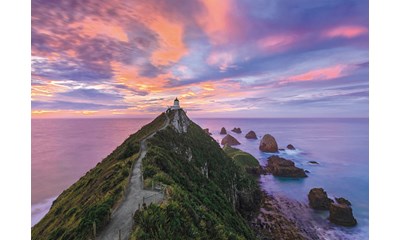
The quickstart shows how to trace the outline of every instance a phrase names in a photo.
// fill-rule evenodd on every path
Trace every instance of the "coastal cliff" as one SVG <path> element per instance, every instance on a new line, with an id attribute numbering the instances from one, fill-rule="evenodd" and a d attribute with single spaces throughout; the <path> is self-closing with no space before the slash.
<path id="1" fill-rule="evenodd" d="M 89 239 L 100 238 L 118 216 L 114 213 L 123 207 L 132 203 L 128 195 L 132 193 L 131 186 L 136 174 L 135 170 L 139 169 L 143 188 L 156 188 L 162 185 L 162 200 L 147 205 L 143 199 L 143 204 L 135 207 L 132 224 L 129 228 L 129 234 L 126 239 L 255 239 L 255 235 L 247 222 L 259 208 L 261 196 L 257 183 L 242 167 L 237 165 L 205 131 L 188 118 L 182 108 L 163 113 L 150 123 L 128 138 L 107 157 L 61 194 L 54 202 L 50 210 L 42 220 L 32 228 L 32 239 Z"/>

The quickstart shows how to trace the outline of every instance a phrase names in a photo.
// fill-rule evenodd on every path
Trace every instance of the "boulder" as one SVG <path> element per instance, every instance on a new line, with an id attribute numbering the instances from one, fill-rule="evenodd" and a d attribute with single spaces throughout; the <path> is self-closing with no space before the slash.
<path id="1" fill-rule="evenodd" d="M 207 127 L 206 129 L 202 129 L 209 135 L 213 135 L 212 134 Z"/>
<path id="2" fill-rule="evenodd" d="M 275 155 L 268 158 L 267 167 L 266 165 L 266 170 L 271 173 L 275 176 L 283 177 L 298 178 L 302 178 L 307 177 L 304 170 L 300 168 L 296 167 L 293 161 L 282 158 Z"/>
<path id="3" fill-rule="evenodd" d="M 241 129 L 240 128 L 236 128 L 235 126 L 235 128 L 230 131 L 240 134 L 241 133 L 242 133 Z"/>
<path id="4" fill-rule="evenodd" d="M 333 201 L 332 199 L 328 198 L 327 194 L 324 190 L 323 188 L 314 188 L 312 189 L 311 189 L 308 195 L 309 203 L 310 207 L 314 209 L 321 210 L 328 210 L 330 206 Z"/>
<path id="5" fill-rule="evenodd" d="M 292 150 L 296 150 L 296 149 L 292 144 L 288 144 L 290 145 L 287 145 L 287 149 Z"/>
<path id="6" fill-rule="evenodd" d="M 354 226 L 358 223 L 354 217 L 352 212 L 352 208 L 346 204 L 332 203 L 329 208 L 329 220 L 333 223 L 337 224 L 338 225 L 351 227 L 349 226 Z"/>
<path id="7" fill-rule="evenodd" d="M 264 152 L 278 152 L 278 147 L 277 143 L 275 139 L 272 135 L 268 134 L 265 134 L 260 142 L 259 149 Z"/>
<path id="8" fill-rule="evenodd" d="M 245 138 L 250 139 L 257 139 L 256 133 L 253 131 L 249 131 L 245 136 Z"/>
<path id="9" fill-rule="evenodd" d="M 227 132 L 225 128 L 223 127 L 222 126 L 220 133 L 221 134 L 227 134 Z"/>
<path id="10" fill-rule="evenodd" d="M 236 145 L 240 145 L 240 142 L 229 134 L 223 138 L 221 142 L 221 144 L 225 146 L 225 145 L 232 146 Z"/>
<path id="11" fill-rule="evenodd" d="M 342 197 L 338 198 L 335 198 L 335 201 L 340 204 L 345 204 L 343 205 L 351 206 L 351 202 L 348 200 Z"/>

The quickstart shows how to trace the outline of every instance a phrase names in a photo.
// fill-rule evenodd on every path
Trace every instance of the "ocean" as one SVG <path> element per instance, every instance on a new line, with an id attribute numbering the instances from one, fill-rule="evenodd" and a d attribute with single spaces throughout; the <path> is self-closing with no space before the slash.
<path id="1" fill-rule="evenodd" d="M 263 135 L 268 133 L 274 136 L 280 148 L 284 148 L 289 144 L 295 145 L 296 150 L 290 150 L 280 151 L 279 155 L 283 157 L 294 161 L 297 166 L 310 171 L 307 178 L 298 180 L 272 177 L 272 175 L 265 175 L 260 177 L 261 186 L 266 192 L 283 199 L 300 203 L 304 207 L 296 213 L 303 216 L 317 228 L 322 239 L 368 239 L 369 220 L 369 119 L 318 119 L 314 118 L 286 119 L 194 119 L 193 120 L 203 128 L 209 128 L 213 138 L 220 142 L 223 136 L 219 134 L 221 127 L 225 127 L 230 134 L 239 140 L 242 144 L 236 147 L 250 153 L 258 159 L 262 165 L 266 165 L 266 160 L 271 154 L 258 151 L 259 142 Z M 153 119 L 32 119 L 32 168 L 31 225 L 36 224 L 47 212 L 52 202 L 63 190 L 67 188 L 110 153 L 130 135 Z M 351 228 L 339 227 L 329 223 L 327 219 L 328 212 L 313 211 L 307 207 L 307 195 L 310 189 L 315 187 L 323 187 L 331 198 L 336 197 L 343 197 L 351 201 L 354 215 L 358 222 L 358 226 Z M 259 140 L 249 140 L 244 137 L 249 130 L 255 131 Z M 237 134 L 229 131 L 235 127 L 242 128 L 242 134 Z M 309 164 L 308 161 L 318 161 L 317 165 Z"/>

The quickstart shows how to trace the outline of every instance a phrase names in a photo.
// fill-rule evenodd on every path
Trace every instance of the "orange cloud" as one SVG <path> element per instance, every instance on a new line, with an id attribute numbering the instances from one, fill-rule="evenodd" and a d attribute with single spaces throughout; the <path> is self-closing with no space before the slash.
<path id="1" fill-rule="evenodd" d="M 340 26 L 327 30 L 324 34 L 325 37 L 340 37 L 351 38 L 359 36 L 364 34 L 368 32 L 368 29 L 362 26 Z"/>
<path id="2" fill-rule="evenodd" d="M 128 37 L 126 33 L 122 27 L 120 25 L 114 24 L 110 22 L 106 22 L 99 19 L 85 18 L 84 20 L 80 22 L 76 22 L 70 25 L 70 26 L 79 30 L 80 34 L 84 35 L 91 38 L 96 36 L 99 35 L 104 35 L 108 37 L 111 37 L 124 42 L 128 42 Z"/>
<path id="3" fill-rule="evenodd" d="M 187 49 L 183 41 L 184 27 L 182 23 L 178 22 L 173 22 L 169 20 L 162 16 L 155 16 L 155 19 L 148 24 L 148 27 L 156 33 L 158 34 L 160 47 L 152 53 L 151 60 L 153 64 L 158 65 L 165 65 L 176 62 L 183 56 L 187 53 Z"/>
<path id="4" fill-rule="evenodd" d="M 114 78 L 117 83 L 121 83 L 128 87 L 142 91 L 150 91 L 154 93 L 162 92 L 166 83 L 167 83 L 167 79 L 172 77 L 171 73 L 162 74 L 156 77 L 152 78 L 144 77 L 140 76 L 139 72 L 139 68 L 136 66 L 132 66 L 124 65 L 118 62 L 112 62 L 111 65 L 113 69 L 114 74 Z"/>
<path id="5" fill-rule="evenodd" d="M 231 40 L 230 36 L 236 35 L 239 29 L 236 28 L 235 24 L 232 24 L 232 21 L 235 21 L 234 16 L 230 15 L 232 11 L 235 3 L 231 0 L 222 1 L 208 0 L 202 0 L 206 10 L 203 14 L 199 15 L 196 19 L 199 24 L 212 42 L 214 44 L 222 44 L 226 43 Z"/>

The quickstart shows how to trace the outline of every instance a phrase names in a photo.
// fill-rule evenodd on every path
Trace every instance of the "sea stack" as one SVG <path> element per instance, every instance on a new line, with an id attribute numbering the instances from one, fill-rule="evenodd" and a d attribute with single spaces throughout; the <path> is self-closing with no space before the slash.
<path id="1" fill-rule="evenodd" d="M 225 128 L 223 127 L 222 126 L 220 133 L 222 135 L 228 134 L 227 133 L 227 132 Z"/>
<path id="2" fill-rule="evenodd" d="M 235 128 L 230 131 L 240 134 L 241 132 L 242 134 L 241 128 L 236 128 L 235 126 Z"/>
<path id="3" fill-rule="evenodd" d="M 225 146 L 225 145 L 232 146 L 236 145 L 240 145 L 240 142 L 239 141 L 229 134 L 223 138 L 221 142 L 221 144 Z"/>
<path id="4" fill-rule="evenodd" d="M 327 194 L 324 190 L 323 188 L 315 188 L 311 189 L 308 195 L 309 203 L 310 207 L 317 210 L 328 210 L 330 206 L 333 201 L 332 199 L 328 198 Z"/>
<path id="5" fill-rule="evenodd" d="M 329 219 L 330 221 L 338 225 L 352 227 L 350 226 L 354 226 L 358 223 L 354 217 L 352 212 L 352 208 L 348 205 L 344 203 L 340 204 L 341 203 L 332 203 L 329 208 L 329 214 L 330 212 Z"/>
<path id="6" fill-rule="evenodd" d="M 302 178 L 307 177 L 307 176 L 304 170 L 300 168 L 296 167 L 293 161 L 282 158 L 275 155 L 268 158 L 268 162 L 266 168 L 267 172 L 271 173 L 275 176 L 283 177 L 298 178 Z"/>
<path id="7" fill-rule="evenodd" d="M 245 138 L 250 139 L 257 139 L 256 133 L 253 131 L 249 131 L 245 136 Z"/>
<path id="8" fill-rule="evenodd" d="M 292 150 L 296 150 L 296 149 L 292 144 L 288 144 L 290 145 L 287 145 L 287 149 Z"/>
<path id="9" fill-rule="evenodd" d="M 272 135 L 268 134 L 265 134 L 260 142 L 259 149 L 260 150 L 264 152 L 270 152 L 275 153 L 273 152 L 278 152 L 278 147 L 277 143 L 275 139 Z"/>

